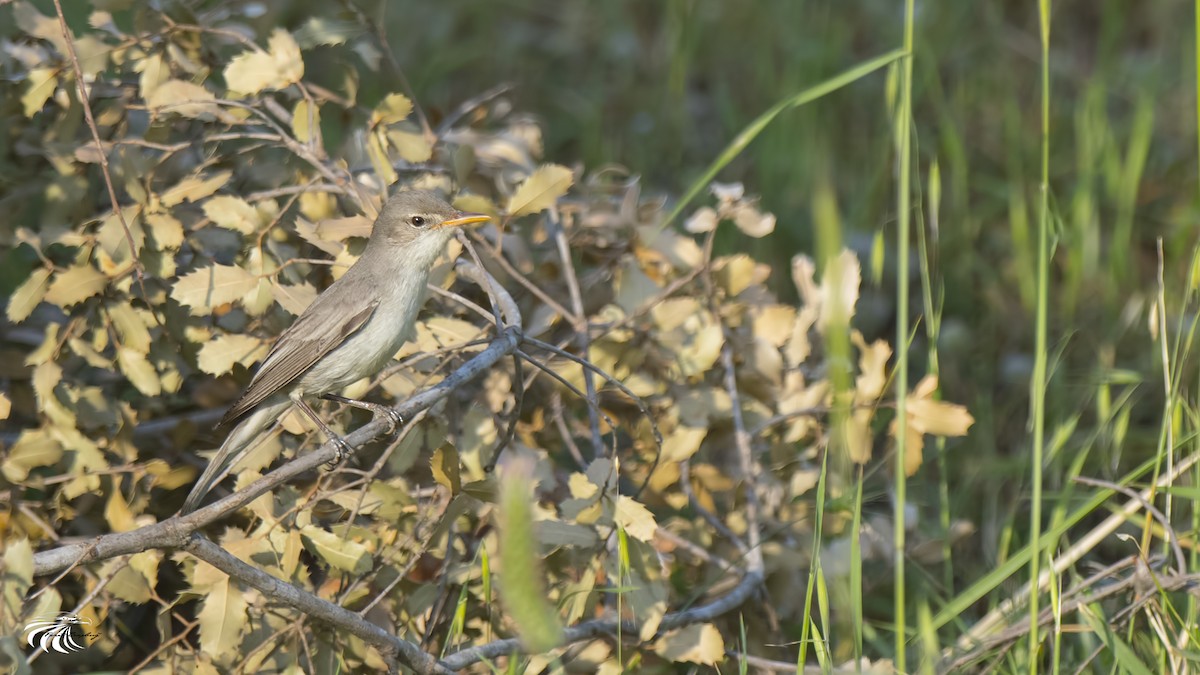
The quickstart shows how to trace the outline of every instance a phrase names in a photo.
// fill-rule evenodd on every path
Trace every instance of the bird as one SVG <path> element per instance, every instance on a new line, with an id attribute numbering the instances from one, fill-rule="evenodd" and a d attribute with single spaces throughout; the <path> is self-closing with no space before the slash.
<path id="1" fill-rule="evenodd" d="M 396 191 L 379 212 L 362 254 L 346 273 L 323 291 L 275 341 L 246 388 L 217 425 L 218 430 L 237 422 L 187 496 L 180 514 L 193 512 L 217 481 L 229 460 L 249 448 L 293 405 L 311 419 L 337 447 L 335 465 L 351 453 L 349 446 L 322 421 L 307 401 L 314 398 L 336 401 L 388 417 L 393 430 L 404 421 L 392 407 L 342 397 L 335 393 L 355 381 L 379 373 L 408 338 L 423 301 L 430 270 L 458 229 L 487 222 L 490 216 L 459 211 L 433 192 L 418 190 Z"/>

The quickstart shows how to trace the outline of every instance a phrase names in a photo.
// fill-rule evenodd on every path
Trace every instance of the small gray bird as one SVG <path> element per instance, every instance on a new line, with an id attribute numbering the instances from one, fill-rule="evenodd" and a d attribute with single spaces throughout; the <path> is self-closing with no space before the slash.
<path id="1" fill-rule="evenodd" d="M 429 191 L 397 192 L 380 211 L 360 259 L 339 279 L 330 286 L 279 336 L 241 397 L 230 407 L 217 428 L 242 419 L 233 429 L 191 491 L 180 513 L 195 511 L 231 458 L 247 449 L 294 404 L 338 446 L 340 460 L 350 453 L 349 447 L 317 415 L 305 399 L 316 397 L 333 400 L 388 416 L 394 425 L 403 422 L 393 409 L 373 403 L 343 398 L 332 393 L 365 377 L 377 374 L 408 338 L 423 299 L 431 267 L 459 227 L 486 222 L 489 216 L 460 212 Z"/>

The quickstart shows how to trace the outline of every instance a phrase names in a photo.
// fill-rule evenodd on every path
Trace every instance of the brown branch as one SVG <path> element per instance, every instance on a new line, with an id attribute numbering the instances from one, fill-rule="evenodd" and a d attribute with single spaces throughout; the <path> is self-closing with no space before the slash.
<path id="1" fill-rule="evenodd" d="M 739 607 L 753 594 L 763 581 L 761 574 L 748 571 L 729 593 L 706 604 L 680 611 L 666 614 L 660 623 L 658 635 L 685 626 L 711 621 Z M 526 653 L 517 638 L 508 638 L 454 652 L 443 659 L 443 664 L 454 670 L 461 670 L 481 661 L 493 659 L 504 655 Z M 565 629 L 563 643 L 565 645 L 600 637 L 614 636 L 619 630 L 622 635 L 638 635 L 638 629 L 631 621 L 622 622 L 603 620 L 593 620 Z"/>

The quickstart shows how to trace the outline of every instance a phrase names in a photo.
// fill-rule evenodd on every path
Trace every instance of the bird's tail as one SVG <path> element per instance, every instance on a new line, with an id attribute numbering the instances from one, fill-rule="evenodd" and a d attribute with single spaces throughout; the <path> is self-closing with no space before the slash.
<path id="1" fill-rule="evenodd" d="M 240 454 L 254 446 L 264 432 L 277 422 L 292 403 L 284 397 L 283 400 L 268 400 L 258 406 L 256 410 L 240 422 L 229 434 L 194 485 L 181 510 L 180 516 L 194 511 L 212 488 L 221 478 L 224 471 L 234 465 Z"/>

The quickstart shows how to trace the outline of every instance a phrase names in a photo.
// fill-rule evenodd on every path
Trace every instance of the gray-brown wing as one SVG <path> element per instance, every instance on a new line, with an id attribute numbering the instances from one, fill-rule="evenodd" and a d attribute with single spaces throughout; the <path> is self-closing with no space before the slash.
<path id="1" fill-rule="evenodd" d="M 322 357 L 343 343 L 345 339 L 357 331 L 370 319 L 378 305 L 377 300 L 339 322 L 321 321 L 320 312 L 306 312 L 278 338 L 244 393 L 225 414 L 218 426 L 222 426 L 235 421 L 266 399 L 287 386 L 311 367 Z"/>

